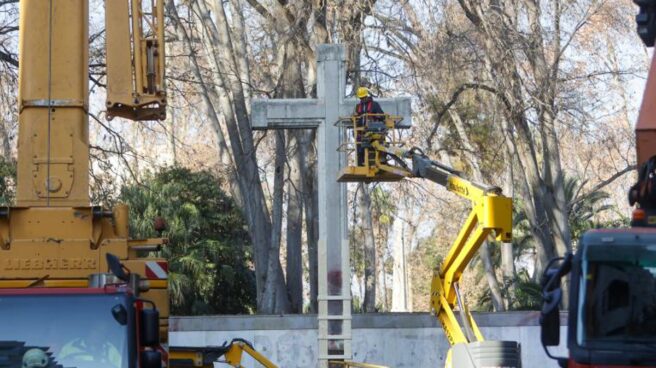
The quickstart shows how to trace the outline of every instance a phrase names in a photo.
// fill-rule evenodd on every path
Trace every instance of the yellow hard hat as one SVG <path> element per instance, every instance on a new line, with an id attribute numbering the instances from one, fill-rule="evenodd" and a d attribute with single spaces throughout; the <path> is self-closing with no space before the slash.
<path id="1" fill-rule="evenodd" d="M 369 90 L 365 87 L 359 87 L 357 90 L 356 94 L 358 98 L 363 98 L 369 96 Z"/>

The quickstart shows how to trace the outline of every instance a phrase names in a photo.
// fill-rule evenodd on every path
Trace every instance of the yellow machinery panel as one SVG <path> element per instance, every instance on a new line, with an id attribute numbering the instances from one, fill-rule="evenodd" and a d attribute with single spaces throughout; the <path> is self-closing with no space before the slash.
<path id="1" fill-rule="evenodd" d="M 85 207 L 78 208 L 64 207 L 47 207 L 13 208 L 0 211 L 0 288 L 50 287 L 55 288 L 83 288 L 88 286 L 88 277 L 92 274 L 108 272 L 106 254 L 110 253 L 118 257 L 129 271 L 143 276 L 149 290 L 142 293 L 143 297 L 156 303 L 160 313 L 160 323 L 162 342 L 167 340 L 169 310 L 168 285 L 168 270 L 164 259 L 151 257 L 138 257 L 139 253 L 157 251 L 165 243 L 164 239 L 151 239 L 132 241 L 127 238 L 128 228 L 127 207 L 119 204 L 113 212 L 103 211 L 99 208 Z M 149 272 L 148 267 L 157 267 L 158 272 Z"/>
<path id="2" fill-rule="evenodd" d="M 56 206 L 89 206 L 88 179 L 88 123 L 86 110 L 88 103 L 88 0 L 45 1 L 41 0 L 22 0 L 21 5 L 20 20 L 19 119 L 17 193 L 17 205 L 22 207 L 43 205 Z M 32 31 L 35 27 L 40 28 L 38 32 Z"/>

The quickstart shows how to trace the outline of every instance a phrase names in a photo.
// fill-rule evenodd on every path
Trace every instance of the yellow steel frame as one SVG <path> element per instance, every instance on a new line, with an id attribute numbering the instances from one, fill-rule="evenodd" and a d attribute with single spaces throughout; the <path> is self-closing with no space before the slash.
<path id="1" fill-rule="evenodd" d="M 401 116 L 390 115 L 386 114 L 363 114 L 343 118 L 337 123 L 341 126 L 352 130 L 354 137 L 359 135 L 371 141 L 375 146 L 364 148 L 364 166 L 359 166 L 355 165 L 349 166 L 342 170 L 340 177 L 338 181 L 344 182 L 351 181 L 362 181 L 366 182 L 379 181 L 398 181 L 412 174 L 406 170 L 402 170 L 398 168 L 381 162 L 381 153 L 386 151 L 387 148 L 377 143 L 385 138 L 380 134 L 376 133 L 366 132 L 366 127 L 357 125 L 359 120 L 377 119 L 382 120 L 388 130 L 394 131 L 398 122 L 402 120 Z M 339 148 L 343 151 L 355 151 L 359 146 L 363 145 L 363 141 L 356 141 L 353 145 L 346 144 Z M 370 153 L 373 153 L 374 159 L 370 160 Z M 387 144 L 396 143 L 392 141 Z"/>
<path id="2" fill-rule="evenodd" d="M 192 349 L 188 349 L 183 351 L 179 350 L 174 350 L 174 348 L 169 348 L 169 357 L 168 366 L 172 368 L 179 367 L 195 367 L 210 368 L 214 367 L 214 363 L 211 361 L 205 361 L 204 355 L 202 351 L 197 351 Z"/>
<path id="3" fill-rule="evenodd" d="M 257 361 L 263 366 L 267 368 L 276 368 L 278 367 L 274 364 L 264 356 L 258 352 L 249 345 L 243 342 L 233 342 L 230 349 L 225 355 L 226 363 L 238 368 L 244 368 L 241 364 L 242 355 L 245 352 L 252 357 Z"/>
<path id="4" fill-rule="evenodd" d="M 180 367 L 196 367 L 209 368 L 214 367 L 215 362 L 225 363 L 233 367 L 240 368 L 245 368 L 241 363 L 244 352 L 249 355 L 266 368 L 277 368 L 277 366 L 247 343 L 240 340 L 233 340 L 229 346 L 219 347 L 218 352 L 212 348 L 200 349 L 188 348 L 178 349 L 171 347 L 169 351 L 169 365 L 171 368 Z M 222 355 L 225 360 L 217 360 Z"/>
<path id="5" fill-rule="evenodd" d="M 472 201 L 472 209 L 468 217 L 440 267 L 435 269 L 431 285 L 431 306 L 438 318 L 451 345 L 475 341 L 483 341 L 484 339 L 466 304 L 460 305 L 465 318 L 464 324 L 470 326 L 474 336 L 468 338 L 456 317 L 453 309 L 458 302 L 456 288 L 464 270 L 484 242 L 490 234 L 495 234 L 497 240 L 507 242 L 511 240 L 512 224 L 512 203 L 510 198 L 497 194 L 483 192 L 473 184 L 461 178 L 452 176 L 446 189 Z"/>

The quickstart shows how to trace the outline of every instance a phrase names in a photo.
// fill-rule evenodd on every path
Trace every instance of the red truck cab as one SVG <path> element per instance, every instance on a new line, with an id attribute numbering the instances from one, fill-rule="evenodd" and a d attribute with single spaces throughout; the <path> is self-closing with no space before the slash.
<path id="1" fill-rule="evenodd" d="M 561 367 L 578 368 L 605 368 L 656 367 L 656 228 L 626 228 L 591 230 L 584 234 L 574 255 L 564 256 L 559 267 L 548 269 L 543 278 L 543 295 L 544 301 L 541 318 L 543 344 L 548 355 L 559 361 Z M 558 306 L 562 298 L 560 279 L 571 271 L 570 282 L 567 338 L 568 358 L 560 358 L 551 356 L 547 347 L 559 344 L 559 323 Z"/>
<path id="2" fill-rule="evenodd" d="M 48 288 L 40 287 L 13 289 L 0 289 L 0 367 L 24 367 L 24 359 L 28 352 L 46 357 L 47 363 L 38 367 L 57 368 L 161 368 L 166 357 L 160 352 L 159 325 L 159 313 L 153 303 L 140 298 L 124 280 L 119 280 L 111 274 L 96 274 L 96 281 L 90 280 L 88 288 Z"/>

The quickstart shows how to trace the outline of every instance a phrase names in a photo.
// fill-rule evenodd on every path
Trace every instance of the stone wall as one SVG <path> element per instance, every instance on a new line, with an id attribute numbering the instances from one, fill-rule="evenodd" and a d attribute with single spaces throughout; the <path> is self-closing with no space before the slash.
<path id="1" fill-rule="evenodd" d="M 317 321 L 315 315 L 267 316 L 245 316 L 172 317 L 170 321 L 170 345 L 175 346 L 216 346 L 237 337 L 245 339 L 253 343 L 257 350 L 269 358 L 281 368 L 307 368 L 317 366 Z M 353 360 L 399 368 L 443 367 L 448 344 L 436 319 L 428 314 L 389 313 L 353 315 Z M 522 343 L 522 359 L 524 366 L 529 368 L 546 367 L 557 367 L 556 363 L 547 357 L 540 343 L 540 330 L 537 312 L 510 312 L 506 313 L 481 313 L 474 316 L 487 340 L 514 340 Z M 260 367 L 249 358 L 243 361 L 246 367 Z M 565 349 L 560 347 L 553 352 L 564 355 Z M 565 328 L 561 329 L 561 340 L 565 340 Z M 226 366 L 217 363 L 216 367 Z"/>

